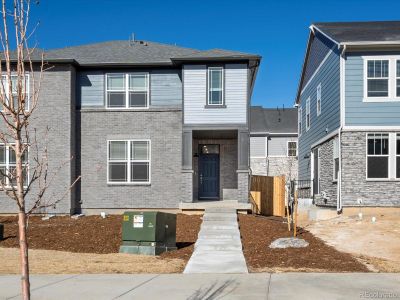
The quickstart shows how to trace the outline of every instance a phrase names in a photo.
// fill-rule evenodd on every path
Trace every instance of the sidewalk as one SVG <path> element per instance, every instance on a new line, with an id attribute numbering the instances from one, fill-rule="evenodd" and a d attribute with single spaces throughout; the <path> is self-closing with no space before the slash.
<path id="1" fill-rule="evenodd" d="M 309 300 L 318 299 L 400 299 L 400 274 L 356 273 L 344 273 L 340 274 L 328 273 L 282 273 L 278 274 L 258 273 L 254 274 L 171 274 L 155 275 L 143 274 L 133 275 L 121 274 L 99 275 L 33 275 L 31 280 L 32 290 L 32 299 L 155 299 L 247 299 L 267 299 L 271 300 L 280 299 L 305 299 Z M 19 275 L 1 275 L 0 280 L 0 299 L 20 299 Z"/>

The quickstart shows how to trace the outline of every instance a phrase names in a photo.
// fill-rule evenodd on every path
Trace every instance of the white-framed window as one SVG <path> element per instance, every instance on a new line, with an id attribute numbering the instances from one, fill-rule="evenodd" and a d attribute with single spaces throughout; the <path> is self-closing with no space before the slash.
<path id="1" fill-rule="evenodd" d="M 297 141 L 288 141 L 287 144 L 287 156 L 290 157 L 296 157 L 297 155 Z"/>
<path id="2" fill-rule="evenodd" d="M 302 108 L 301 106 L 298 110 L 298 133 L 299 137 L 301 136 L 302 132 Z"/>
<path id="3" fill-rule="evenodd" d="M 9 104 L 9 99 L 12 98 L 14 102 L 14 110 L 16 110 L 18 105 L 18 75 L 14 74 L 11 75 L 12 94 L 10 98 L 9 91 L 9 83 L 7 79 L 7 75 L 2 75 L 3 85 L 6 97 L 6 104 Z M 25 79 L 22 83 L 22 91 L 24 91 L 25 95 L 25 111 L 29 110 L 30 94 L 29 74 L 25 74 Z M 0 106 L 0 111 L 3 111 L 3 107 Z"/>
<path id="4" fill-rule="evenodd" d="M 309 130 L 311 126 L 311 122 L 310 107 L 310 99 L 309 97 L 306 101 L 306 131 L 308 131 Z"/>
<path id="5" fill-rule="evenodd" d="M 337 137 L 333 139 L 333 181 L 335 181 L 335 183 L 338 179 L 339 169 L 339 140 Z"/>
<path id="6" fill-rule="evenodd" d="M 13 150 L 11 145 L 0 144 L 0 179 L 3 183 L 6 188 L 11 188 L 12 186 L 16 187 L 16 158 L 15 151 Z M 24 183 L 24 187 L 28 187 L 29 174 L 29 170 L 28 155 L 29 151 L 27 148 L 24 152 L 22 156 L 23 167 Z"/>
<path id="7" fill-rule="evenodd" d="M 400 60 L 396 60 L 396 97 L 400 97 Z"/>
<path id="8" fill-rule="evenodd" d="M 151 144 L 150 140 L 108 140 L 107 169 L 108 184 L 150 184 L 151 180 Z"/>
<path id="9" fill-rule="evenodd" d="M 396 137 L 396 178 L 399 179 L 400 179 L 400 134 L 397 134 Z"/>
<path id="10" fill-rule="evenodd" d="M 368 102 L 381 102 L 400 101 L 400 56 L 386 55 L 380 56 L 363 56 L 364 64 L 364 97 L 363 101 Z"/>
<path id="11" fill-rule="evenodd" d="M 389 133 L 367 133 L 367 179 L 389 179 Z"/>
<path id="12" fill-rule="evenodd" d="M 321 113 L 321 109 L 322 109 L 321 105 L 322 105 L 321 101 L 322 93 L 322 87 L 320 82 L 317 87 L 317 115 L 318 117 Z"/>
<path id="13" fill-rule="evenodd" d="M 108 73 L 106 76 L 106 98 L 107 108 L 114 109 L 128 109 L 149 108 L 149 73 Z"/>
<path id="14" fill-rule="evenodd" d="M 208 85 L 207 98 L 207 105 L 223 105 L 224 103 L 224 68 L 222 67 L 208 67 L 208 80 L 207 87 Z"/>

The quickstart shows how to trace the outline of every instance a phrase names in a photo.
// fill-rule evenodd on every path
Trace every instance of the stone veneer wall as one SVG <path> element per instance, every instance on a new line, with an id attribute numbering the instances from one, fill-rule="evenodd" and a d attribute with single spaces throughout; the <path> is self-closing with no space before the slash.
<path id="1" fill-rule="evenodd" d="M 270 157 L 266 158 L 250 158 L 250 166 L 252 170 L 252 175 L 269 176 L 277 176 L 284 175 L 289 178 L 293 179 L 297 179 L 298 169 L 298 159 L 289 157 Z"/>
<path id="2" fill-rule="evenodd" d="M 337 206 L 337 182 L 334 182 L 333 179 L 333 143 L 334 139 L 330 139 L 330 140 L 324 143 L 319 146 L 320 162 L 320 194 L 315 196 L 315 204 L 322 206 Z M 322 192 L 325 192 L 327 197 L 325 198 L 322 197 Z"/>
<path id="3" fill-rule="evenodd" d="M 366 181 L 366 132 L 346 132 L 348 131 L 342 133 L 342 202 L 343 206 L 358 206 L 357 202 L 358 198 L 362 198 L 364 206 L 400 206 L 400 181 L 389 180 L 387 181 Z"/>

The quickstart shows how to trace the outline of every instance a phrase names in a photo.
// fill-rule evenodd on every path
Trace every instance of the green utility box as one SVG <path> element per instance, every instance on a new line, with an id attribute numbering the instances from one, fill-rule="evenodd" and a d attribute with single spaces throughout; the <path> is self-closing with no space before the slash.
<path id="1" fill-rule="evenodd" d="M 176 250 L 176 215 L 168 213 L 153 211 L 149 211 L 147 212 L 125 212 L 123 216 L 122 235 L 122 244 L 120 247 L 120 253 L 127 253 L 153 255 L 158 255 L 167 251 Z"/>
<path id="2" fill-rule="evenodd" d="M 4 225 L 2 224 L 0 224 L 0 241 L 3 240 L 4 236 Z"/>

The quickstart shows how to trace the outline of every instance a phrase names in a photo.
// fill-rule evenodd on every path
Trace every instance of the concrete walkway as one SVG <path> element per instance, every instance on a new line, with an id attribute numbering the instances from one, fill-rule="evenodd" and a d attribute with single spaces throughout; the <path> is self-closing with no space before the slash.
<path id="1" fill-rule="evenodd" d="M 193 253 L 184 271 L 185 274 L 200 273 L 248 273 L 246 262 L 243 254 L 236 209 L 230 208 L 207 208 L 203 216 L 203 220 Z"/>
<path id="2" fill-rule="evenodd" d="M 32 300 L 63 299 L 94 299 L 98 300 L 109 299 L 172 299 L 176 300 L 185 299 L 244 299 L 248 300 L 255 299 L 281 300 L 292 299 L 323 300 L 338 299 L 400 299 L 400 274 L 390 274 L 374 273 L 354 274 L 346 273 L 340 274 L 328 273 L 279 273 L 273 274 L 264 273 L 252 274 L 172 274 L 157 275 L 145 274 L 135 275 L 121 274 L 99 275 L 31 275 L 32 295 Z M 19 275 L 0 275 L 0 299 L 20 299 Z"/>

